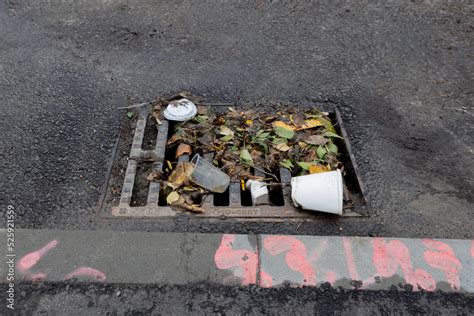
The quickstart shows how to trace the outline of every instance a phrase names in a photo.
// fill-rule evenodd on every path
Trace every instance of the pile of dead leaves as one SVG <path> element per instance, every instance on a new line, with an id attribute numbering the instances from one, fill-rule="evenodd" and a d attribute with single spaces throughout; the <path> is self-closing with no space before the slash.
<path id="1" fill-rule="evenodd" d="M 161 172 L 153 171 L 148 177 L 148 181 L 160 181 L 163 186 L 162 192 L 166 197 L 166 201 L 168 205 L 179 207 L 194 212 L 204 212 L 201 206 L 203 199 L 209 192 L 203 188 L 195 185 L 190 180 L 190 176 L 193 171 L 194 167 L 193 163 L 189 162 L 178 162 L 172 170 L 168 168 L 173 168 L 171 163 L 169 161 L 166 170 L 170 175 L 164 179 Z"/>
<path id="2" fill-rule="evenodd" d="M 198 114 L 191 120 L 176 125 L 173 133 L 167 143 L 168 150 L 174 150 L 176 159 L 182 155 L 200 154 L 213 156 L 213 163 L 231 177 L 234 181 L 251 179 L 262 180 L 278 180 L 278 167 L 288 168 L 294 176 L 330 171 L 343 168 L 338 159 L 338 148 L 335 143 L 339 136 L 326 112 L 315 110 L 299 112 L 295 109 L 280 111 L 273 114 L 262 111 L 251 110 L 239 111 L 231 107 L 220 113 L 214 113 L 211 108 L 201 105 L 197 99 L 186 94 L 177 96 L 174 100 L 184 97 L 191 99 L 198 105 Z M 200 187 L 189 182 L 189 176 L 193 166 L 191 162 L 179 162 L 173 170 L 172 163 L 168 161 L 168 173 L 163 179 L 168 204 L 197 212 L 202 212 L 201 203 L 203 195 L 209 193 Z M 161 119 L 161 109 L 171 101 L 169 99 L 160 101 L 155 104 L 153 114 L 159 124 Z M 266 178 L 255 176 L 253 170 L 259 170 Z"/>
<path id="3" fill-rule="evenodd" d="M 272 115 L 251 110 L 247 111 L 238 111 L 230 107 L 226 113 L 220 114 L 214 114 L 209 109 L 201 108 L 198 116 L 187 122 L 178 125 L 168 143 L 169 146 L 176 143 L 189 145 L 194 152 L 207 153 L 213 153 L 215 165 L 221 168 L 234 179 L 252 179 L 251 169 L 255 168 L 272 177 L 279 166 L 289 169 L 293 175 L 300 175 L 328 171 L 342 167 L 337 158 L 338 154 L 338 148 L 335 143 L 335 138 L 341 138 L 336 132 L 329 118 L 327 113 L 314 110 L 302 114 L 298 113 L 287 114 L 282 112 Z"/>

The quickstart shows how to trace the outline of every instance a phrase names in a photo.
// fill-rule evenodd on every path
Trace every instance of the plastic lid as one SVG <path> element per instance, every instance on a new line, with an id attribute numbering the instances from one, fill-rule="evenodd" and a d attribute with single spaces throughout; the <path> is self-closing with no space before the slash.
<path id="1" fill-rule="evenodd" d="M 166 119 L 174 121 L 185 121 L 190 119 L 194 117 L 197 113 L 197 109 L 194 103 L 187 99 L 182 99 L 178 100 L 170 102 L 170 103 L 164 111 L 163 114 Z"/>

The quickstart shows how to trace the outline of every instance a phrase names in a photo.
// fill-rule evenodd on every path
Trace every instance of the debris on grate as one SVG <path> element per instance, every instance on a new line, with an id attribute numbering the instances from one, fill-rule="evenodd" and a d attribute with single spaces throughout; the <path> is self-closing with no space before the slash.
<path id="1" fill-rule="evenodd" d="M 187 210 L 195 213 L 189 214 L 198 217 L 242 218 L 261 220 L 292 218 L 307 219 L 318 215 L 319 211 L 347 216 L 359 216 L 368 215 L 368 208 L 345 131 L 338 111 L 328 113 L 312 108 L 303 111 L 298 108 L 270 113 L 233 107 L 204 107 L 199 99 L 185 95 L 190 101 L 181 95 L 167 100 L 159 99 L 153 106 L 151 114 L 148 106 L 138 109 L 134 118 L 134 132 L 132 126 L 123 131 L 117 154 L 111 171 L 109 184 L 105 193 L 102 212 L 117 217 L 143 218 L 150 217 L 174 217 Z M 162 116 L 164 106 L 180 100 L 197 104 L 196 116 L 184 122 L 169 121 Z M 121 177 L 123 181 L 120 196 L 116 179 Z M 123 159 L 128 145 L 130 149 L 129 160 Z M 131 142 L 125 140 L 133 131 Z M 316 187 L 319 191 L 312 194 Z"/>

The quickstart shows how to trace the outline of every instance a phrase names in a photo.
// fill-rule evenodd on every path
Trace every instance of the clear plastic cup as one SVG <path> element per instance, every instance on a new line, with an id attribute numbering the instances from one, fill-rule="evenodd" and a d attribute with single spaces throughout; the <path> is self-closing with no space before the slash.
<path id="1" fill-rule="evenodd" d="M 192 181 L 196 184 L 213 192 L 220 193 L 225 192 L 230 183 L 230 177 L 225 173 L 211 163 L 207 161 L 202 157 L 198 154 L 196 154 L 191 161 L 194 165 L 194 169 L 190 176 Z"/>

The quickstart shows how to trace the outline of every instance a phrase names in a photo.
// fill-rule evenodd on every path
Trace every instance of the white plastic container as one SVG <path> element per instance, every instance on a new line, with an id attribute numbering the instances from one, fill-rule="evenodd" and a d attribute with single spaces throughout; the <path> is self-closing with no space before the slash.
<path id="1" fill-rule="evenodd" d="M 225 192 L 230 183 L 230 177 L 225 173 L 211 163 L 207 161 L 198 154 L 196 154 L 191 161 L 194 165 L 194 169 L 190 176 L 191 180 L 196 184 L 213 192 L 221 193 Z"/>
<path id="2" fill-rule="evenodd" d="M 343 205 L 343 190 L 342 175 L 339 169 L 338 170 L 296 177 L 291 178 L 291 185 L 292 189 L 291 194 L 292 200 L 296 207 L 301 207 L 304 209 L 318 211 L 335 214 L 342 215 Z"/>
<path id="3" fill-rule="evenodd" d="M 246 183 L 246 187 L 249 191 L 250 190 L 252 202 L 253 207 L 254 206 L 261 205 L 265 205 L 269 204 L 269 192 L 267 187 L 267 183 L 259 181 L 253 180 L 248 180 Z"/>
<path id="4" fill-rule="evenodd" d="M 184 98 L 177 101 L 172 101 L 163 112 L 164 117 L 169 120 L 176 121 L 185 121 L 190 119 L 194 117 L 197 113 L 197 109 L 194 103 L 187 99 Z"/>

